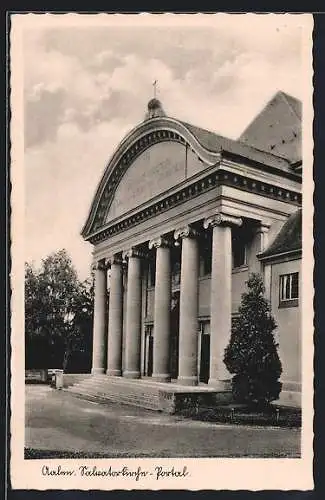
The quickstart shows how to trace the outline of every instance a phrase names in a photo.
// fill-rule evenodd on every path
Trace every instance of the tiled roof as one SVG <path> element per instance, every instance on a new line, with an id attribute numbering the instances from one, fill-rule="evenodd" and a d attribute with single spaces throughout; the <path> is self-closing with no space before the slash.
<path id="1" fill-rule="evenodd" d="M 301 101 L 288 94 L 284 92 L 280 92 L 282 95 L 287 101 L 297 116 L 301 121 L 302 118 L 302 105 Z"/>
<path id="2" fill-rule="evenodd" d="M 219 152 L 223 151 L 255 161 L 262 164 L 266 164 L 288 172 L 293 172 L 289 162 L 285 159 L 266 151 L 260 150 L 252 146 L 239 141 L 230 139 L 219 135 L 215 133 L 185 122 L 180 122 L 193 134 L 201 145 L 208 150 L 214 152 Z"/>
<path id="3" fill-rule="evenodd" d="M 272 244 L 261 255 L 262 258 L 280 254 L 292 251 L 300 250 L 302 247 L 302 210 L 300 209 L 294 213 L 290 216 L 282 227 Z"/>
<path id="4" fill-rule="evenodd" d="M 273 97 L 249 125 L 245 130 L 240 137 L 241 141 L 254 147 L 261 150 L 271 152 L 275 155 L 286 159 L 291 163 L 296 163 L 302 158 L 301 147 L 301 136 L 302 106 L 299 100 L 281 91 L 276 93 Z"/>

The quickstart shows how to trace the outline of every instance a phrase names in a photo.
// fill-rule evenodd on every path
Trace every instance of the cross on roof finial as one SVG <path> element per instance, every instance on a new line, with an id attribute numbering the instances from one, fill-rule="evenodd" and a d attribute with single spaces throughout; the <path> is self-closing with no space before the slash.
<path id="1" fill-rule="evenodd" d="M 154 98 L 156 98 L 157 88 L 157 80 L 154 80 L 153 84 L 154 90 Z"/>

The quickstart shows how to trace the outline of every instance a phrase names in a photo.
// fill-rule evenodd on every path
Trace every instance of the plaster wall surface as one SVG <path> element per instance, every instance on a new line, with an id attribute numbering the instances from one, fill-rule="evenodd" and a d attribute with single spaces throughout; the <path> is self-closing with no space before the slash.
<path id="1" fill-rule="evenodd" d="M 272 312 L 276 321 L 278 326 L 276 335 L 279 345 L 279 353 L 282 364 L 283 373 L 281 377 L 283 381 L 289 381 L 301 383 L 301 311 L 300 300 L 298 300 L 298 306 L 290 307 L 279 307 L 279 290 L 280 276 L 286 274 L 299 272 L 299 288 L 301 294 L 301 259 L 274 264 L 272 266 L 271 283 L 271 298 Z M 309 334 L 312 343 L 312 336 L 313 332 L 306 332 L 307 336 Z"/>

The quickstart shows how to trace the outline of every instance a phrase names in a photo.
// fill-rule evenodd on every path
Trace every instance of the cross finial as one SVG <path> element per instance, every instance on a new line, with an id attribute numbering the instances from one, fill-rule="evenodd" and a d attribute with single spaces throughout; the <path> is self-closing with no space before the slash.
<path id="1" fill-rule="evenodd" d="M 154 80 L 153 84 L 154 90 L 154 98 L 156 98 L 157 88 L 157 80 Z"/>

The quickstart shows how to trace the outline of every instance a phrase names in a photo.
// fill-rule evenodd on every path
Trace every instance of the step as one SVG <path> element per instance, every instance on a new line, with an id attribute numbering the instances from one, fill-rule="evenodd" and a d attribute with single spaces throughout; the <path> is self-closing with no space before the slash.
<path id="1" fill-rule="evenodd" d="M 147 387 L 151 387 L 159 390 L 163 385 L 170 386 L 169 382 L 165 384 L 163 383 L 148 379 L 130 379 L 122 377 L 116 377 L 110 376 L 103 374 L 99 374 L 89 378 L 83 381 L 89 381 L 95 379 L 99 380 L 103 382 L 107 382 L 108 381 L 113 384 L 126 385 L 131 385 L 135 387 L 144 385 Z"/>
<path id="2" fill-rule="evenodd" d="M 92 387 L 70 387 L 68 390 L 72 392 L 88 392 L 94 394 L 100 394 L 111 395 L 119 397 L 126 397 L 138 399 L 154 400 L 159 401 L 159 397 L 158 394 L 154 394 L 146 393 L 138 394 L 130 391 L 126 392 L 116 391 L 112 390 L 112 388 Z"/>
<path id="3" fill-rule="evenodd" d="M 215 390 L 207 387 L 188 387 L 182 386 L 176 383 L 164 383 L 143 379 L 129 379 L 121 377 L 112 377 L 105 374 L 98 374 L 82 380 L 70 386 L 64 390 L 79 398 L 106 403 L 114 403 L 134 406 L 150 410 L 176 413 L 188 407 L 187 393 L 191 393 L 193 397 L 193 402 L 197 396 L 197 401 L 201 400 L 201 394 L 215 392 Z M 161 399 L 161 393 L 167 394 L 167 399 Z M 170 402 L 168 395 L 173 396 Z"/>
<path id="4" fill-rule="evenodd" d="M 130 397 L 131 396 L 125 397 L 121 397 L 115 394 L 96 393 L 87 391 L 70 391 L 76 394 L 82 395 L 85 394 L 91 396 L 95 398 L 100 398 L 109 400 L 114 401 L 118 401 L 128 403 L 133 403 L 140 406 L 144 406 L 152 408 L 159 408 L 159 401 L 155 401 L 151 399 L 142 399 Z"/>
<path id="5" fill-rule="evenodd" d="M 79 393 L 75 392 L 77 393 L 72 393 L 73 396 L 79 397 L 79 398 L 88 400 L 101 402 L 106 403 L 114 403 L 118 404 L 134 406 L 142 408 L 149 409 L 147 410 L 159 411 L 159 408 L 155 405 L 148 404 L 143 402 L 126 400 L 118 398 L 100 396 L 92 395 L 94 394 L 83 393 Z"/>
<path id="6" fill-rule="evenodd" d="M 70 386 L 69 390 L 75 391 L 79 390 L 88 390 L 97 392 L 108 393 L 112 393 L 120 395 L 126 395 L 130 394 L 139 397 L 146 397 L 159 398 L 159 392 L 146 391 L 145 387 L 140 390 L 135 390 L 131 387 L 117 387 L 113 385 L 107 384 L 101 384 L 95 383 L 91 385 L 78 385 Z"/>
<path id="7" fill-rule="evenodd" d="M 104 384 L 95 383 L 91 384 L 84 384 L 74 385 L 69 388 L 82 389 L 97 389 L 102 392 L 109 391 L 113 391 L 120 394 L 128 394 L 126 393 L 136 394 L 139 396 L 145 395 L 150 395 L 153 397 L 159 397 L 159 392 L 157 391 L 148 390 L 144 387 L 139 388 L 135 388 L 128 386 L 119 386 L 119 387 L 109 384 Z"/>
<path id="8" fill-rule="evenodd" d="M 135 397 L 123 397 L 119 394 L 98 393 L 94 392 L 76 390 L 66 389 L 66 391 L 82 398 L 101 401 L 106 402 L 113 402 L 135 406 L 158 411 L 159 409 L 159 401 L 153 401 L 152 398 L 146 400 Z"/>
<path id="9" fill-rule="evenodd" d="M 140 395 L 138 396 L 145 395 L 158 396 L 159 392 L 156 388 L 154 389 L 144 386 L 136 386 L 125 384 L 126 385 L 112 384 L 108 382 L 104 383 L 95 380 L 90 383 L 79 383 L 69 387 L 73 388 L 72 387 L 80 389 L 85 389 L 90 388 L 97 389 L 104 392 L 107 391 L 114 391 L 121 394 L 125 394 L 130 393 Z"/>
<path id="10" fill-rule="evenodd" d="M 111 384 L 118 385 L 122 387 L 132 387 L 135 391 L 137 387 L 141 388 L 146 387 L 146 391 L 150 389 L 157 392 L 161 391 L 172 392 L 188 392 L 189 388 L 185 386 L 178 384 L 175 381 L 171 383 L 165 382 L 158 382 L 149 378 L 134 379 L 130 379 L 122 377 L 109 376 L 105 374 L 97 374 L 78 383 L 78 385 L 81 383 L 92 384 L 94 380 L 98 381 L 103 384 L 108 382 Z M 197 385 L 199 386 L 190 387 L 190 392 L 214 392 L 214 389 L 205 385 L 203 386 Z"/>

